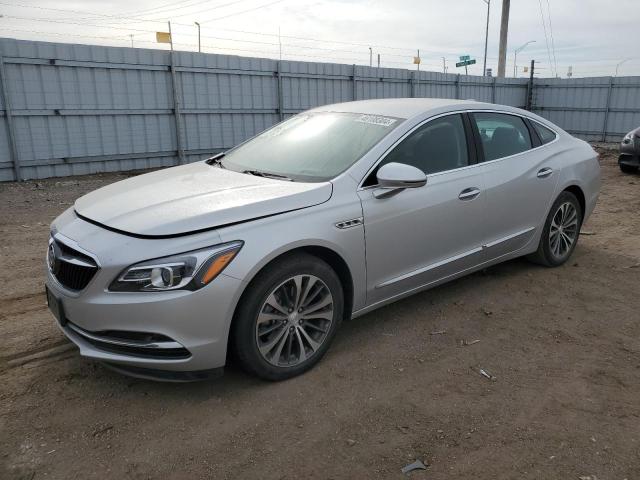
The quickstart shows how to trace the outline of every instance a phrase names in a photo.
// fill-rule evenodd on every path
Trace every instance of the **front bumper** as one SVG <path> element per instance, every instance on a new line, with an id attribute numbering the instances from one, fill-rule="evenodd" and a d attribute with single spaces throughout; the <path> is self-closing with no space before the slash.
<path id="1" fill-rule="evenodd" d="M 620 145 L 620 152 L 618 160 L 619 164 L 628 166 L 633 167 L 640 167 L 640 137 L 634 136 L 632 140 L 627 142 L 628 143 L 622 142 Z"/>
<path id="2" fill-rule="evenodd" d="M 618 164 L 633 167 L 640 167 L 640 155 L 624 154 L 620 154 L 618 160 Z"/>
<path id="3" fill-rule="evenodd" d="M 212 245 L 220 242 L 217 235 L 206 238 L 183 238 L 156 240 L 138 239 L 107 231 L 67 213 L 55 224 L 58 232 L 72 239 L 84 249 L 95 255 L 101 267 L 86 287 L 80 291 L 69 290 L 60 284 L 47 268 L 47 287 L 62 306 L 63 317 L 59 325 L 64 334 L 80 348 L 80 355 L 107 363 L 115 368 L 135 376 L 168 380 L 179 380 L 177 372 L 191 372 L 186 379 L 196 379 L 223 367 L 226 361 L 228 333 L 235 308 L 244 287 L 244 282 L 222 273 L 204 288 L 194 291 L 181 290 L 162 292 L 111 292 L 106 288 L 123 268 L 139 261 L 164 255 L 167 251 L 188 251 L 200 243 Z"/>
<path id="4" fill-rule="evenodd" d="M 105 291 L 91 296 L 84 294 L 77 297 L 68 296 L 49 275 L 47 286 L 62 303 L 65 319 L 59 326 L 66 336 L 80 348 L 80 355 L 105 362 L 147 369 L 170 371 L 200 371 L 223 367 L 225 363 L 228 334 L 236 299 L 239 295 L 241 282 L 222 274 L 206 287 L 195 292 L 178 292 L 135 294 L 109 292 Z M 122 338 L 121 331 L 166 337 L 161 341 L 134 341 Z M 116 337 L 110 332 L 119 332 Z"/>

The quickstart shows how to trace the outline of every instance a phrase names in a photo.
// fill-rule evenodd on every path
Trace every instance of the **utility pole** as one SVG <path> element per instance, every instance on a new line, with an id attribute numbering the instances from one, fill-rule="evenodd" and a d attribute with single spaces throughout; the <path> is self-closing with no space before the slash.
<path id="1" fill-rule="evenodd" d="M 131 48 L 134 48 L 134 44 L 133 37 L 134 39 L 134 34 L 129 34 L 131 42 Z"/>
<path id="2" fill-rule="evenodd" d="M 443 61 L 443 73 L 445 73 L 445 75 L 447 70 L 446 63 L 446 59 L 443 55 L 442 59 Z"/>
<path id="3" fill-rule="evenodd" d="M 501 25 L 500 30 L 499 53 L 498 72 L 497 77 L 505 77 L 506 58 L 507 48 L 508 24 L 509 20 L 510 0 L 502 0 Z"/>
<path id="4" fill-rule="evenodd" d="M 279 51 L 279 56 L 280 62 L 282 59 L 282 50 L 281 33 L 281 29 L 279 25 L 278 29 L 278 33 Z"/>
<path id="5" fill-rule="evenodd" d="M 201 31 L 201 27 L 199 23 L 200 22 L 194 22 L 197 27 L 198 31 L 198 52 L 201 53 L 201 34 L 200 36 Z"/>
<path id="6" fill-rule="evenodd" d="M 483 0 L 487 5 L 486 29 L 485 38 L 484 56 L 483 69 L 483 76 L 486 76 L 486 66 L 487 56 L 488 34 L 489 29 L 490 7 L 490 0 Z"/>
<path id="7" fill-rule="evenodd" d="M 378 52 L 377 57 L 377 67 L 380 68 L 380 55 Z"/>
<path id="8" fill-rule="evenodd" d="M 420 51 L 421 50 L 417 49 L 417 57 L 418 61 L 417 66 L 417 71 L 421 70 L 420 69 L 420 60 L 421 62 L 420 55 Z"/>
<path id="9" fill-rule="evenodd" d="M 372 53 L 372 47 L 369 47 L 370 57 L 370 65 L 368 66 L 372 67 L 372 58 L 373 60 Z"/>

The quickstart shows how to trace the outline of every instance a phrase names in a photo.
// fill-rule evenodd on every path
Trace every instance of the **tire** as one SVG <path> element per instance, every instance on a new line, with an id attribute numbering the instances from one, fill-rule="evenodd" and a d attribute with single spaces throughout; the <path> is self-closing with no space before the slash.
<path id="1" fill-rule="evenodd" d="M 620 169 L 623 173 L 628 174 L 638 173 L 638 167 L 634 166 L 627 165 L 623 164 L 619 164 Z"/>
<path id="2" fill-rule="evenodd" d="M 304 373 L 318 363 L 328 349 L 337 331 L 343 316 L 344 296 L 342 285 L 336 273 L 326 262 L 310 254 L 298 253 L 286 257 L 268 266 L 256 276 L 243 295 L 234 317 L 231 334 L 231 345 L 234 356 L 242 369 L 261 378 L 272 381 L 284 380 Z"/>
<path id="3" fill-rule="evenodd" d="M 581 205 L 574 194 L 564 190 L 553 204 L 546 219 L 537 251 L 528 257 L 533 262 L 549 267 L 557 267 L 564 264 L 571 256 L 577 244 L 583 217 Z M 567 214 L 562 224 L 563 213 L 560 208 L 566 208 Z M 575 213 L 575 222 L 571 222 L 572 216 L 571 212 Z M 556 225 L 562 225 L 561 229 L 556 228 Z M 572 240 L 568 246 L 568 239 Z"/>

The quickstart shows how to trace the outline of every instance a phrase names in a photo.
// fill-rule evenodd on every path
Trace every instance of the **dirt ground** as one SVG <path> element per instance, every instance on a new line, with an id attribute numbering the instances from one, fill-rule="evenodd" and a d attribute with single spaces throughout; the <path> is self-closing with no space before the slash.
<path id="1" fill-rule="evenodd" d="M 230 366 L 219 380 L 190 384 L 164 384 L 128 378 L 80 357 L 59 331 L 45 305 L 43 264 L 50 221 L 83 193 L 128 176 L 111 174 L 0 185 L 0 339 L 0 479 L 191 479 L 404 478 L 399 469 L 419 458 L 429 469 L 410 473 L 408 479 L 640 479 L 640 177 L 620 174 L 612 151 L 601 155 L 604 182 L 598 206 L 584 229 L 572 261 L 559 269 L 546 269 L 518 259 L 421 294 L 344 324 L 325 360 L 307 375 L 280 383 L 264 383 Z M 481 367 L 496 377 L 491 381 L 477 373 Z M 480 342 L 461 347 L 461 340 Z"/>

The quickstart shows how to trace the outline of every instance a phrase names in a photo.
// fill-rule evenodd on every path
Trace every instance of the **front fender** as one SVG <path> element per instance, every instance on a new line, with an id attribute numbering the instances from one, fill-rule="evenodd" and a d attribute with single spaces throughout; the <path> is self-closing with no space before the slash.
<path id="1" fill-rule="evenodd" d="M 364 229 L 362 225 L 341 229 L 334 225 L 340 221 L 363 217 L 359 201 L 338 202 L 333 199 L 323 205 L 226 228 L 219 231 L 223 242 L 234 240 L 243 240 L 245 244 L 238 255 L 225 270 L 225 274 L 241 280 L 247 285 L 269 262 L 286 253 L 302 247 L 323 247 L 331 250 L 342 258 L 350 271 L 354 287 L 353 309 L 364 308 L 366 299 L 366 275 Z"/>

